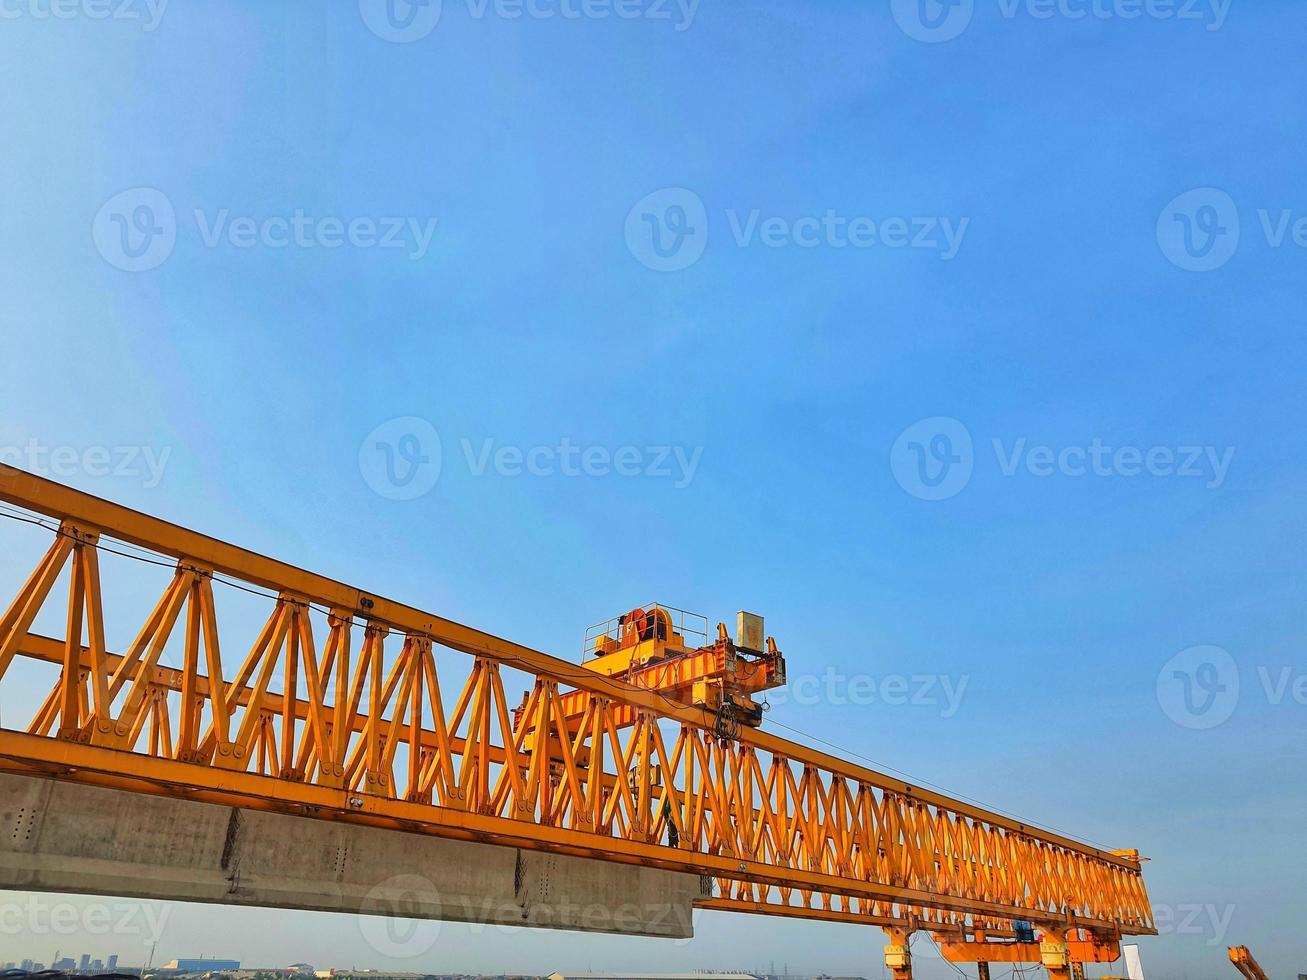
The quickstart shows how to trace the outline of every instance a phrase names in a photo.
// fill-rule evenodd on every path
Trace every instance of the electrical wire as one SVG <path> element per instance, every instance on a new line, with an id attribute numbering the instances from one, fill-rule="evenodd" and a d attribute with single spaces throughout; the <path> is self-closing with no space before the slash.
<path id="1" fill-rule="evenodd" d="M 786 725 L 773 719 L 768 724 L 778 727 L 842 753 L 856 757 L 879 769 L 899 775 L 912 784 L 931 788 L 954 798 L 980 806 L 985 809 L 1014 819 L 1027 826 L 1051 832 L 1087 843 L 1094 844 L 1101 849 L 1109 849 L 1107 845 L 1089 838 L 1076 838 L 1069 832 L 1044 824 L 1029 820 L 1013 812 L 1004 810 L 926 780 L 921 780 L 904 771 L 875 760 L 855 751 Z"/>
<path id="2" fill-rule="evenodd" d="M 963 970 L 954 963 L 944 958 L 942 951 L 939 949 L 939 945 L 936 941 L 933 934 L 926 933 L 931 943 L 936 949 L 940 953 L 940 957 L 943 962 L 960 975 L 968 980 L 971 980 L 970 976 Z M 918 937 L 919 933 L 913 935 L 913 942 Z"/>

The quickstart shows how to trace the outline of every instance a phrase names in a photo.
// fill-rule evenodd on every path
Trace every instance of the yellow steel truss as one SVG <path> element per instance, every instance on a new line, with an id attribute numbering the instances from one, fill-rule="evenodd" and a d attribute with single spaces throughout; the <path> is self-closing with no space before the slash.
<path id="1" fill-rule="evenodd" d="M 757 730 L 743 729 L 733 741 L 715 739 L 711 714 L 539 652 L 1 465 L 0 499 L 59 523 L 50 548 L 0 619 L 0 688 L 16 656 L 59 666 L 59 677 L 23 732 L 0 730 L 0 768 L 128 788 L 691 872 L 716 878 L 717 889 L 704 907 L 872 924 L 897 930 L 1005 936 L 1013 919 L 1093 932 L 1105 940 L 1155 931 L 1139 863 L 1131 855 L 1100 850 Z M 107 648 L 99 562 L 102 536 L 176 561 L 171 581 L 131 643 L 118 654 Z M 214 599 L 214 575 L 272 594 L 266 622 L 234 673 L 228 673 L 219 645 L 232 643 Z M 67 626 L 63 639 L 33 633 L 33 621 L 66 579 Z M 519 671 L 534 679 L 517 725 L 506 697 L 503 670 Z M 181 641 L 181 669 L 160 663 L 173 634 Z M 440 679 L 451 671 L 462 681 L 448 700 Z"/>

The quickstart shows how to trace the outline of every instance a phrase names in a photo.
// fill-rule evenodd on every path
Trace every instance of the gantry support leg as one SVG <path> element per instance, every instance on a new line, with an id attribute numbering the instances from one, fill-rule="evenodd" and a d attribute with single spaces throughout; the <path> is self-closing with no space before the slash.
<path id="1" fill-rule="evenodd" d="M 1076 961 L 1071 961 L 1071 976 L 1072 980 L 1086 980 L 1085 969 L 1084 964 Z"/>
<path id="2" fill-rule="evenodd" d="M 990 965 L 988 962 L 980 961 L 977 965 L 978 980 L 990 980 Z"/>
<path id="3" fill-rule="evenodd" d="M 1043 937 L 1040 943 L 1040 951 L 1042 964 L 1048 972 L 1050 980 L 1071 980 L 1071 964 L 1069 948 L 1067 941 L 1068 929 L 1063 925 L 1043 926 Z"/>
<path id="4" fill-rule="evenodd" d="M 893 980 L 912 980 L 912 973 L 910 944 L 911 930 L 900 927 L 886 927 L 885 931 L 889 941 L 884 948 L 884 957 L 885 965 L 891 972 Z"/>

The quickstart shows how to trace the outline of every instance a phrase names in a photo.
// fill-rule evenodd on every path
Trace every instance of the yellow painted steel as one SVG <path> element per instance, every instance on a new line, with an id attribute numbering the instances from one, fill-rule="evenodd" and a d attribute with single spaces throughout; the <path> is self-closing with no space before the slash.
<path id="1" fill-rule="evenodd" d="M 1228 954 L 1231 961 L 1245 978 L 1245 980 L 1268 980 L 1267 976 L 1247 946 L 1228 947 Z"/>
<path id="2" fill-rule="evenodd" d="M 941 942 L 939 947 L 943 960 L 955 963 L 992 962 L 1015 963 L 1042 963 L 1044 954 L 1040 943 L 1004 942 Z M 1071 940 L 1066 943 L 1065 959 L 1073 963 L 1089 963 L 1114 962 L 1120 958 L 1121 952 L 1119 942 L 1099 942 L 1092 939 L 1086 940 Z"/>
<path id="3" fill-rule="evenodd" d="M 907 935 L 917 928 L 950 935 L 1007 935 L 1012 919 L 1092 932 L 1103 941 L 1155 931 L 1137 854 L 1103 851 L 745 726 L 733 740 L 714 737 L 714 713 L 283 563 L 2 465 L 0 500 L 59 523 L 48 550 L 0 620 L 0 690 L 16 656 L 59 667 L 59 677 L 23 732 L 0 730 L 0 768 L 66 779 L 698 873 L 717 883 L 705 907 L 873 924 Z M 176 562 L 171 580 L 133 640 L 116 654 L 105 638 L 99 555 L 106 540 L 124 542 Z M 219 647 L 234 648 L 213 593 L 215 575 L 271 594 L 264 626 L 233 672 Z M 31 631 L 40 609 L 56 602 L 68 609 L 63 639 Z M 502 672 L 526 674 L 531 684 L 515 725 Z M 182 653 L 180 670 L 160 663 L 174 634 Z M 67 594 L 57 600 L 55 584 L 67 579 Z M 551 750 L 532 751 L 542 736 Z"/>

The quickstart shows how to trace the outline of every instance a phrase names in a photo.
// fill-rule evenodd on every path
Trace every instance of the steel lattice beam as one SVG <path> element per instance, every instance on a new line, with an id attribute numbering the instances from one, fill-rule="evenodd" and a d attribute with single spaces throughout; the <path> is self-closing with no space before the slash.
<path id="1" fill-rule="evenodd" d="M 542 653 L 1 465 L 0 500 L 61 522 L 49 550 L 0 620 L 0 688 L 15 656 L 58 664 L 60 675 L 24 733 L 0 732 L 0 765 L 17 771 L 321 816 L 705 874 L 723 883 L 713 907 L 881 924 L 912 923 L 940 932 L 999 929 L 1014 917 L 1114 935 L 1154 931 L 1140 864 L 757 730 L 744 730 L 734 742 L 715 740 L 711 715 Z M 105 640 L 98 554 L 101 535 L 175 560 L 173 578 L 134 640 L 116 655 Z M 237 665 L 219 652 L 235 646 L 214 599 L 214 574 L 274 593 L 266 625 Z M 533 679 L 521 723 L 515 727 L 501 671 L 507 667 Z M 67 632 L 62 640 L 33 634 L 34 617 L 49 603 L 67 609 Z M 460 656 L 467 683 L 441 688 L 442 665 Z M 161 666 L 162 652 L 174 635 L 182 641 L 182 668 Z"/>

